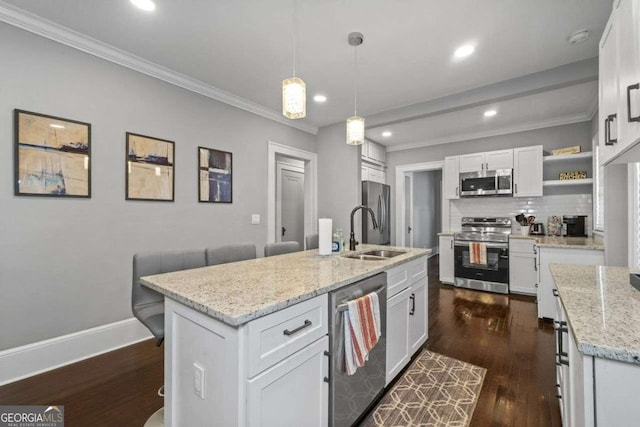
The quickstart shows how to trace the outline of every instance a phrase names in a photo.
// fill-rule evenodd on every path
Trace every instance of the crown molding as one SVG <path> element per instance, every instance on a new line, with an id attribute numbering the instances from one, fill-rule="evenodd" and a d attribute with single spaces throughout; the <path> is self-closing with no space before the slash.
<path id="1" fill-rule="evenodd" d="M 315 135 L 319 132 L 317 127 L 297 121 L 288 120 L 278 112 L 238 96 L 162 66 L 60 25 L 36 15 L 0 1 L 0 21 L 100 58 L 201 95 L 299 130 Z"/>
<path id="2" fill-rule="evenodd" d="M 572 115 L 515 126 L 495 130 L 486 132 L 477 132 L 448 137 L 440 138 L 419 142 L 386 147 L 386 152 L 392 152 L 420 148 L 448 143 L 458 142 L 482 138 L 491 137 L 515 133 L 545 128 L 590 121 L 590 111 L 576 115 Z"/>

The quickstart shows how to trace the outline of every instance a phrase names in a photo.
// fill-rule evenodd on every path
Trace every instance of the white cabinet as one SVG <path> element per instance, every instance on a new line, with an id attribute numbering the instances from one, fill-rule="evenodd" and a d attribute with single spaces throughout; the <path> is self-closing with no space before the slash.
<path id="1" fill-rule="evenodd" d="M 604 265 L 604 251 L 600 250 L 577 249 L 544 247 L 538 247 L 539 255 L 539 279 L 537 291 L 538 309 L 538 318 L 545 318 L 554 319 L 556 314 L 554 291 L 555 285 L 548 265 L 552 263 L 588 265 Z"/>
<path id="2" fill-rule="evenodd" d="M 509 288 L 511 293 L 516 293 L 530 295 L 537 295 L 538 274 L 537 259 L 537 251 L 534 239 L 522 239 L 512 238 L 509 243 Z"/>
<path id="3" fill-rule="evenodd" d="M 258 427 L 285 426 L 312 426 L 323 427 L 328 425 L 328 383 L 323 380 L 328 374 L 328 357 L 324 356 L 328 348 L 328 337 L 326 336 L 255 377 L 249 380 L 247 390 L 247 415 L 248 425 Z"/>
<path id="4" fill-rule="evenodd" d="M 633 147 L 633 151 L 638 151 L 638 143 L 640 139 L 640 0 L 615 0 L 613 10 L 600 41 L 599 64 L 599 122 L 601 127 L 599 144 L 601 164 L 610 162 L 622 154 L 623 162 L 637 161 L 638 152 L 628 157 L 626 152 Z"/>
<path id="5" fill-rule="evenodd" d="M 382 166 L 368 165 L 361 165 L 361 181 L 369 181 L 378 182 L 384 184 L 386 183 L 386 173 Z"/>
<path id="6" fill-rule="evenodd" d="M 412 355 L 416 353 L 426 341 L 428 337 L 428 303 L 427 278 L 425 277 L 413 283 L 411 287 L 409 314 L 409 354 Z"/>
<path id="7" fill-rule="evenodd" d="M 453 236 L 439 236 L 439 280 L 444 283 L 450 284 L 454 284 L 454 240 Z"/>
<path id="8" fill-rule="evenodd" d="M 390 298 L 387 303 L 387 332 L 386 355 L 386 384 L 389 384 L 402 369 L 406 366 L 410 359 L 409 350 L 409 315 L 411 289 L 407 288 Z"/>
<path id="9" fill-rule="evenodd" d="M 443 181 L 443 195 L 444 199 L 459 199 L 459 156 L 445 157 Z"/>
<path id="10" fill-rule="evenodd" d="M 530 147 L 518 148 L 513 150 L 514 168 L 514 185 L 513 192 L 514 197 L 539 197 L 543 196 L 543 146 L 534 146 Z"/>
<path id="11" fill-rule="evenodd" d="M 384 164 L 386 160 L 386 151 L 385 147 L 372 141 L 366 140 L 365 141 L 362 146 L 361 158 L 367 161 L 380 164 Z"/>
<path id="12" fill-rule="evenodd" d="M 361 168 L 361 181 L 368 181 L 369 179 L 369 173 L 368 175 L 369 168 L 366 166 L 362 165 Z"/>
<path id="13" fill-rule="evenodd" d="M 459 173 L 474 172 L 478 172 L 490 170 L 507 169 L 511 169 L 514 167 L 513 154 L 513 150 L 501 150 L 491 152 L 477 153 L 459 156 Z"/>

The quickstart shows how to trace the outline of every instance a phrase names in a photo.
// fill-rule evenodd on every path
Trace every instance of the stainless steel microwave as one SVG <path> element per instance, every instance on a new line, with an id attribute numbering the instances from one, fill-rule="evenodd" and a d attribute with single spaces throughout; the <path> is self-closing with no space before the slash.
<path id="1" fill-rule="evenodd" d="M 466 197 L 489 196 L 513 196 L 513 169 L 501 169 L 499 170 L 493 170 L 478 172 L 460 173 L 460 197 Z"/>

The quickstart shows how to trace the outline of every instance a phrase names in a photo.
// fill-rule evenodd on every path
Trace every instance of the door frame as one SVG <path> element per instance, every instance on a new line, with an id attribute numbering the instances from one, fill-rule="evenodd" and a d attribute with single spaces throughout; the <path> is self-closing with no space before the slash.
<path id="1" fill-rule="evenodd" d="M 395 246 L 405 246 L 405 187 L 404 174 L 411 172 L 418 172 L 425 171 L 442 170 L 444 178 L 444 161 L 436 161 L 434 162 L 427 162 L 403 165 L 396 166 L 395 170 L 396 216 L 396 223 L 395 227 L 396 231 L 396 237 Z M 449 205 L 448 200 L 444 199 L 444 196 L 441 191 L 442 221 L 442 229 L 449 229 Z"/>
<path id="2" fill-rule="evenodd" d="M 301 173 L 303 176 L 303 183 L 304 181 L 304 168 L 281 161 L 276 161 L 276 226 L 275 231 L 280 230 L 282 226 L 282 214 L 281 210 L 282 192 L 282 180 L 281 175 L 284 170 Z M 276 232 L 275 237 L 276 241 L 281 242 L 281 233 Z M 303 235 L 301 244 L 304 245 L 305 239 Z M 280 209 L 277 207 L 280 206 Z"/>
<path id="3" fill-rule="evenodd" d="M 413 226 L 414 221 L 413 208 L 413 171 L 409 172 L 406 172 L 402 175 L 405 182 L 404 188 L 405 194 L 404 202 L 405 200 L 405 209 L 403 210 L 406 219 L 406 208 L 407 204 L 406 195 L 407 189 L 406 187 L 407 177 L 409 182 L 409 198 L 408 205 L 410 208 L 409 216 L 409 220 L 410 224 L 407 225 L 405 221 L 404 227 L 404 231 L 405 239 L 403 239 L 403 246 L 413 247 Z M 412 227 L 410 234 L 406 232 L 408 226 Z M 406 238 L 407 234 L 409 235 L 409 242 L 406 242 Z"/>
<path id="4" fill-rule="evenodd" d="M 281 155 L 304 161 L 305 166 L 304 169 L 305 178 L 304 187 L 304 236 L 317 233 L 317 200 L 318 196 L 317 185 L 317 154 L 271 141 L 268 141 L 267 194 L 267 243 L 274 243 L 276 240 L 276 159 L 277 155 Z"/>

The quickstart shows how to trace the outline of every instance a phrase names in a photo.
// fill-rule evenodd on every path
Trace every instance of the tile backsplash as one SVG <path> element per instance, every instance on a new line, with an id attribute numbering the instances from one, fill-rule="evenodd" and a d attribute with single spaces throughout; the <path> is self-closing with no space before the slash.
<path id="1" fill-rule="evenodd" d="M 532 215 L 536 217 L 535 222 L 544 224 L 545 233 L 547 229 L 547 220 L 548 216 L 577 215 L 587 215 L 587 234 L 592 235 L 592 194 L 575 194 L 571 195 L 555 195 L 536 198 L 495 197 L 477 198 L 468 198 L 451 201 L 449 217 L 451 231 L 460 230 L 462 217 L 492 216 L 509 217 L 512 221 L 513 232 L 518 232 L 519 227 L 515 219 L 516 214 L 522 213 L 526 216 Z"/>

